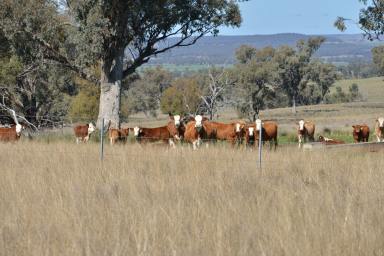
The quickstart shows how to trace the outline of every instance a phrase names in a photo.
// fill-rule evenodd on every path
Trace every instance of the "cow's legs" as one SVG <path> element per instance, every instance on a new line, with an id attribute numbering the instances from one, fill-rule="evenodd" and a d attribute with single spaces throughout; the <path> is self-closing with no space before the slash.
<path id="1" fill-rule="evenodd" d="M 192 142 L 193 146 L 193 150 L 197 150 L 197 142 L 199 141 L 196 140 Z"/>
<path id="2" fill-rule="evenodd" d="M 176 148 L 176 146 L 173 140 L 174 139 L 169 138 L 169 144 L 172 148 Z"/>
<path id="3" fill-rule="evenodd" d="M 302 145 L 302 136 L 300 133 L 298 136 L 299 146 L 300 149 Z"/>
<path id="4" fill-rule="evenodd" d="M 76 143 L 79 144 L 79 139 L 80 138 L 76 137 Z"/>

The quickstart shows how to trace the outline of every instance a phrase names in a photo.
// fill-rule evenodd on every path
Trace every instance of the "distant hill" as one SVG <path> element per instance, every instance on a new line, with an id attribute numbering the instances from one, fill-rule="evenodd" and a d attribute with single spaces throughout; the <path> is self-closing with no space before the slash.
<path id="1" fill-rule="evenodd" d="M 203 64 L 230 64 L 235 62 L 234 52 L 237 48 L 244 44 L 260 48 L 268 46 L 277 47 L 283 45 L 287 45 L 294 46 L 299 39 L 308 39 L 312 35 L 290 33 L 288 34 L 258 35 L 242 36 L 207 36 L 200 39 L 195 45 L 177 48 L 165 53 L 159 55 L 151 60 L 149 64 L 173 64 L 180 65 Z M 330 62 L 337 63 L 348 63 L 358 59 L 365 61 L 371 61 L 371 49 L 379 44 L 379 42 L 371 42 L 365 39 L 359 34 L 338 34 L 334 35 L 321 35 L 327 38 L 325 42 L 316 54 L 316 56 Z M 170 44 L 176 40 L 176 38 L 170 38 L 159 47 Z"/>

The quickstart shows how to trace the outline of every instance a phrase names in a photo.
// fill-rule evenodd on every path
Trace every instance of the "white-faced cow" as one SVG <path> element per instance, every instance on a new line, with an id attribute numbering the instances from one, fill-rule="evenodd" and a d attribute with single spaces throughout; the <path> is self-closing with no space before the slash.
<path id="1" fill-rule="evenodd" d="M 314 141 L 315 128 L 315 124 L 313 122 L 309 121 L 300 120 L 298 124 L 297 135 L 298 135 L 299 149 L 302 145 L 302 143 L 304 143 L 308 140 L 312 142 Z"/>
<path id="2" fill-rule="evenodd" d="M 202 140 L 207 138 L 207 134 L 206 129 L 203 124 L 207 122 L 208 121 L 202 121 L 204 120 L 202 116 L 200 115 L 196 115 L 192 120 L 187 123 L 184 135 L 184 140 L 190 143 L 192 143 L 194 151 L 195 150 L 201 145 Z"/>
<path id="3" fill-rule="evenodd" d="M 318 141 L 326 145 L 344 144 L 345 144 L 345 142 L 341 140 L 329 138 L 325 137 L 321 135 L 319 135 L 318 140 Z"/>
<path id="4" fill-rule="evenodd" d="M 80 141 L 85 143 L 88 142 L 89 139 L 91 135 L 96 129 L 92 122 L 88 124 L 77 125 L 74 127 L 74 131 L 76 139 L 76 143 L 79 143 Z"/>
<path id="5" fill-rule="evenodd" d="M 153 128 L 145 128 L 137 126 L 133 128 L 134 135 L 137 142 L 142 143 L 161 141 L 168 143 L 171 147 L 175 147 L 175 140 L 178 141 L 183 137 L 184 130 L 183 126 L 181 122 L 180 116 L 170 116 L 170 119 L 167 125 L 165 126 Z"/>
<path id="6" fill-rule="evenodd" d="M 260 119 L 256 119 L 256 120 L 254 124 L 250 124 L 246 126 L 246 135 L 245 133 L 247 147 L 248 146 L 252 146 L 256 144 L 256 141 L 258 146 L 260 130 L 262 131 L 262 142 L 269 141 L 270 143 L 270 147 L 271 149 L 273 145 L 275 150 L 276 150 L 278 143 L 277 138 L 278 130 L 278 126 L 275 122 L 271 121 L 267 121 L 263 122 Z"/>
<path id="7" fill-rule="evenodd" d="M 384 117 L 381 117 L 376 120 L 375 129 L 375 133 L 377 140 L 377 142 L 384 142 Z"/>
<path id="8" fill-rule="evenodd" d="M 22 125 L 18 124 L 14 125 L 10 126 L 12 127 L 0 127 L 0 140 L 3 141 L 16 141 L 20 138 L 22 129 Z"/>

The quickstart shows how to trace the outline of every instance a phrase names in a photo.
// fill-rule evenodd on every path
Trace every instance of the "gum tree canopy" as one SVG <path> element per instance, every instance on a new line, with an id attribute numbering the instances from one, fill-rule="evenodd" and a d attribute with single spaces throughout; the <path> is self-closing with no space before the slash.
<path id="1" fill-rule="evenodd" d="M 220 26 L 239 26 L 241 22 L 241 15 L 236 1 L 232 0 L 62 0 L 2 0 L 0 4 L 0 27 L 15 49 L 22 55 L 25 50 L 34 52 L 35 61 L 62 65 L 70 69 L 86 79 L 99 84 L 101 89 L 99 113 L 97 124 L 100 128 L 101 119 L 110 120 L 115 124 L 119 126 L 121 84 L 122 80 L 134 72 L 138 67 L 147 62 L 151 57 L 176 47 L 192 45 L 204 35 L 209 34 L 217 35 Z M 94 65 L 100 65 L 100 79 L 95 78 L 89 70 Z M 20 43 L 31 46 L 23 48 Z"/>
<path id="2" fill-rule="evenodd" d="M 357 0 L 362 3 L 366 6 L 360 10 L 359 15 L 359 19 L 356 23 L 364 33 L 365 36 L 370 40 L 380 39 L 384 34 L 384 0 Z M 345 22 L 351 20 L 343 17 L 338 17 L 334 24 L 339 30 L 344 31 L 347 29 Z"/>

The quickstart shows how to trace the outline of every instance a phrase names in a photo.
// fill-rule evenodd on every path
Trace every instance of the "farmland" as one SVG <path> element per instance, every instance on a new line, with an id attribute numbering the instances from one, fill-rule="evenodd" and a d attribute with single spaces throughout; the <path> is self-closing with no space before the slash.
<path id="1" fill-rule="evenodd" d="M 0 210 L 1 224 L 0 255 L 213 255 L 310 255 L 361 255 L 384 254 L 382 241 L 384 209 L 383 198 L 384 174 L 381 169 L 384 164 L 383 152 L 368 152 L 352 149 L 301 151 L 291 145 L 282 146 L 275 152 L 266 150 L 263 154 L 263 169 L 258 171 L 256 152 L 244 149 L 233 149 L 221 144 L 194 151 L 187 146 L 170 149 L 160 144 L 141 147 L 134 144 L 112 146 L 106 145 L 104 161 L 99 161 L 99 148 L 97 133 L 88 144 L 75 145 L 70 128 L 57 132 L 43 133 L 31 140 L 24 138 L 17 143 L 0 144 L 0 157 L 2 176 L 0 187 Z M 295 140 L 295 122 L 300 118 L 311 119 L 317 123 L 317 134 L 328 132 L 335 137 L 350 141 L 350 125 L 355 122 L 367 122 L 373 128 L 373 120 L 384 113 L 384 104 L 375 100 L 381 92 L 381 78 L 354 81 L 340 81 L 339 85 L 347 88 L 351 82 L 358 83 L 361 91 L 367 97 L 365 102 L 298 107 L 298 112 L 294 115 L 289 108 L 266 110 L 261 113 L 261 118 L 276 120 L 279 124 L 280 140 L 282 144 Z M 153 127 L 165 123 L 166 115 L 153 120 L 136 114 L 125 126 L 142 125 Z M 228 121 L 236 118 L 235 112 L 226 108 L 220 113 L 220 120 Z"/>
<path id="2" fill-rule="evenodd" d="M 382 168 L 384 161 L 381 153 L 365 153 L 349 151 L 325 151 L 303 152 L 295 148 L 282 148 L 275 152 L 264 152 L 265 165 L 262 171 L 257 170 L 254 151 L 230 150 L 224 147 L 215 147 L 194 152 L 190 149 L 165 150 L 161 147 L 120 146 L 107 148 L 104 163 L 98 160 L 98 144 L 80 145 L 64 142 L 46 144 L 39 142 L 22 142 L 15 144 L 0 144 L 0 157 L 2 176 L 0 187 L 0 210 L 1 224 L 0 255 L 231 255 L 328 255 L 332 254 L 361 255 L 384 254 L 382 234 L 384 230 L 383 175 Z"/>

